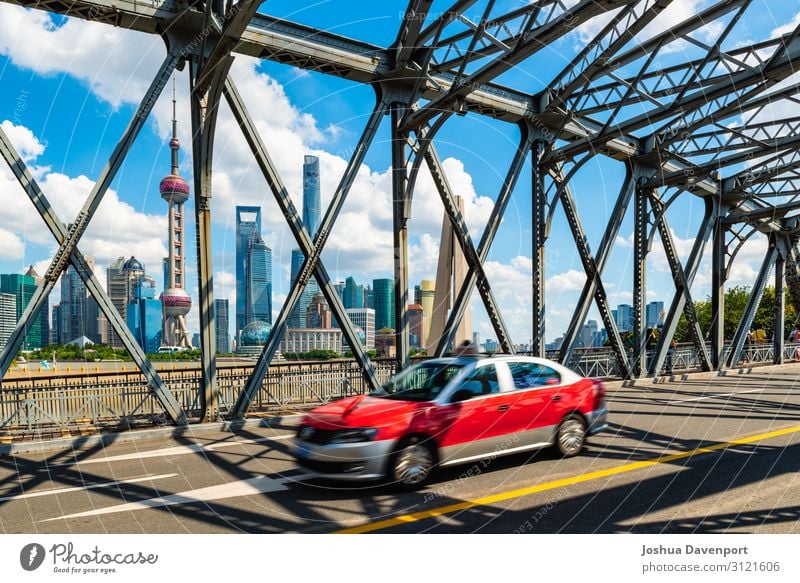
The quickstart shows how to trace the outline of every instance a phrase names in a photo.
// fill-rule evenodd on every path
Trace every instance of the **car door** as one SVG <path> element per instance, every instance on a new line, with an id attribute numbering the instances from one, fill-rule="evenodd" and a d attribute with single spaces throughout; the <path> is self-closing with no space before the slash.
<path id="1" fill-rule="evenodd" d="M 507 363 L 510 371 L 514 387 L 508 413 L 508 425 L 519 441 L 519 446 L 533 445 L 548 442 L 551 438 L 567 407 L 563 390 L 561 375 L 554 368 L 532 361 L 512 361 Z"/>
<path id="2" fill-rule="evenodd" d="M 454 396 L 461 391 L 473 394 L 468 400 L 452 401 L 441 406 L 440 413 L 444 420 L 438 437 L 442 465 L 446 464 L 489 455 L 496 451 L 497 442 L 502 440 L 508 432 L 508 393 L 501 392 L 495 363 L 488 363 L 479 366 L 462 381 L 455 389 Z"/>

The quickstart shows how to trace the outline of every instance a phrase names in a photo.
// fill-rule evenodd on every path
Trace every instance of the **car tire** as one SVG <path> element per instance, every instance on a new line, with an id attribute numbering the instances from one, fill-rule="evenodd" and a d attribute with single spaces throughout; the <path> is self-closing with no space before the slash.
<path id="1" fill-rule="evenodd" d="M 419 489 L 427 484 L 436 463 L 436 457 L 435 450 L 426 438 L 419 436 L 415 436 L 402 439 L 390 457 L 386 475 L 387 482 L 394 487 L 404 490 L 411 491 Z"/>
<path id="2" fill-rule="evenodd" d="M 564 458 L 574 457 L 580 453 L 586 441 L 586 423 L 580 415 L 572 414 L 563 419 L 556 432 L 554 446 L 557 452 Z"/>

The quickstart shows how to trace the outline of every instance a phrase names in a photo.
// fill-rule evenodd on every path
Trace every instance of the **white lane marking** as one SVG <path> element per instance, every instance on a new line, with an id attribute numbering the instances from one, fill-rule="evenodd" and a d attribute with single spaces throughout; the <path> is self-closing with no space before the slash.
<path id="1" fill-rule="evenodd" d="M 283 435 L 209 444 L 193 444 L 162 448 L 155 450 L 144 451 L 126 454 L 68 462 L 47 464 L 51 467 L 56 466 L 66 466 L 83 465 L 159 457 L 168 457 L 206 452 L 239 445 L 246 445 L 272 441 L 278 441 L 293 438 L 294 434 Z"/>
<path id="2" fill-rule="evenodd" d="M 670 401 L 666 404 L 673 404 L 691 402 L 723 397 L 744 394 L 760 392 L 767 390 L 767 387 L 762 387 L 762 388 L 744 391 L 740 391 L 728 393 L 710 395 L 702 397 L 693 398 L 681 400 L 674 401 Z"/>
<path id="3" fill-rule="evenodd" d="M 263 476 L 192 490 L 165 496 L 88 511 L 44 520 L 39 522 L 45 522 L 64 519 L 103 515 L 121 512 L 142 510 L 175 505 L 203 503 L 229 498 L 256 495 L 272 492 L 288 490 L 287 482 L 301 480 L 309 477 L 313 474 L 302 474 L 300 475 L 276 479 Z"/>
<path id="4" fill-rule="evenodd" d="M 177 472 L 171 474 L 167 474 L 150 476 L 121 480 L 85 485 L 86 486 L 52 489 L 41 491 L 0 497 L 0 502 L 30 498 L 60 494 L 70 492 L 112 487 L 122 484 L 129 484 L 164 479 L 178 476 Z"/>

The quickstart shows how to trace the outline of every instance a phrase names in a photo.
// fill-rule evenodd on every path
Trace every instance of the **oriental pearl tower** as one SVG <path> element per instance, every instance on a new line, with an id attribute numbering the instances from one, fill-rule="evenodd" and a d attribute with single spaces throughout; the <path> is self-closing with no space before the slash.
<path id="1" fill-rule="evenodd" d="M 162 345 L 176 347 L 192 348 L 185 318 L 191 308 L 191 298 L 184 288 L 184 256 L 183 252 L 184 236 L 184 204 L 187 200 L 190 192 L 188 184 L 178 173 L 178 157 L 180 146 L 177 133 L 175 86 L 173 79 L 173 103 L 172 138 L 170 142 L 171 156 L 171 174 L 163 178 L 160 183 L 160 195 L 168 203 L 168 240 L 169 254 L 167 260 L 165 291 L 160 295 L 163 311 Z"/>

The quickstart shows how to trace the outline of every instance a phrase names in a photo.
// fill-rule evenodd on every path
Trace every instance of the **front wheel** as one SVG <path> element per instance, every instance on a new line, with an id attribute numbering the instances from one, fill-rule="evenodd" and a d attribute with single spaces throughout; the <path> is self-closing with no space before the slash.
<path id="1" fill-rule="evenodd" d="M 390 459 L 387 477 L 393 484 L 403 489 L 412 490 L 421 488 L 428 480 L 435 464 L 435 456 L 431 447 L 422 438 L 412 437 L 402 441 Z"/>
<path id="2" fill-rule="evenodd" d="M 566 458 L 575 456 L 582 450 L 586 437 L 586 426 L 582 416 L 573 414 L 566 417 L 561 423 L 556 434 L 555 446 L 560 455 Z"/>

